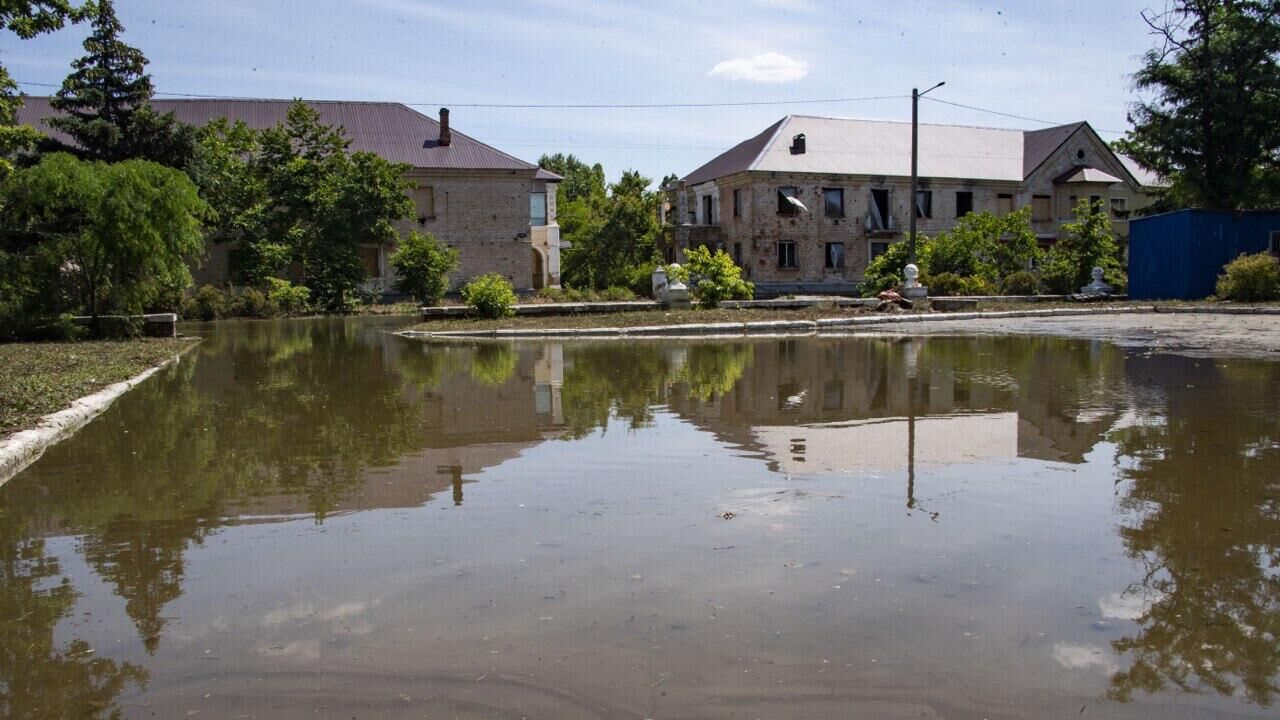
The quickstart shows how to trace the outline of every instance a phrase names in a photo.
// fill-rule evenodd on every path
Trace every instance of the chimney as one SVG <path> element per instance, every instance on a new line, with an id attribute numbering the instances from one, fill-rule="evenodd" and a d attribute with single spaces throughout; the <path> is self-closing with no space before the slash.
<path id="1" fill-rule="evenodd" d="M 795 155 L 800 154 L 804 154 L 806 151 L 806 136 L 802 133 L 794 136 L 792 145 L 790 149 L 791 154 Z"/>
<path id="2" fill-rule="evenodd" d="M 441 108 L 439 112 L 439 122 L 440 126 L 439 137 L 439 144 L 442 146 L 449 146 L 451 143 L 451 133 L 449 123 L 449 110 L 446 108 Z"/>

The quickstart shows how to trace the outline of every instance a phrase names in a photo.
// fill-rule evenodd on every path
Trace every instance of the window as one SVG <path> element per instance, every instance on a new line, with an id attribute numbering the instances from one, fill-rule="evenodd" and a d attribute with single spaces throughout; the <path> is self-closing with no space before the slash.
<path id="1" fill-rule="evenodd" d="M 838 218 L 844 216 L 844 200 L 843 189 L 839 188 L 823 188 L 824 207 L 826 217 Z"/>
<path id="2" fill-rule="evenodd" d="M 378 278 L 382 277 L 380 258 L 380 247 L 376 245 L 360 245 L 360 258 L 366 274 L 367 278 Z"/>
<path id="3" fill-rule="evenodd" d="M 844 269 L 845 263 L 844 242 L 832 242 L 825 244 L 825 268 L 835 270 Z"/>
<path id="4" fill-rule="evenodd" d="M 734 263 L 741 268 L 743 264 L 742 243 L 741 242 L 735 242 L 733 245 L 733 257 Z"/>
<path id="5" fill-rule="evenodd" d="M 796 197 L 799 190 L 795 187 L 780 187 L 777 192 L 777 215 L 791 216 L 797 214 L 797 207 L 789 200 Z"/>
<path id="6" fill-rule="evenodd" d="M 1002 194 L 997 194 L 997 214 L 1007 214 L 1013 211 L 1013 194 Z"/>
<path id="7" fill-rule="evenodd" d="M 714 204 L 712 195 L 705 195 L 700 197 L 701 203 L 701 224 L 708 225 L 713 224 L 714 215 L 713 217 Z"/>
<path id="8" fill-rule="evenodd" d="M 797 268 L 796 245 L 795 241 L 779 241 L 777 245 L 778 255 L 778 268 Z"/>
<path id="9" fill-rule="evenodd" d="M 1111 212 L 1114 219 L 1121 220 L 1126 220 L 1129 216 L 1129 212 L 1127 208 L 1127 198 L 1121 197 L 1114 197 L 1110 199 Z"/>
<path id="10" fill-rule="evenodd" d="M 873 241 L 869 243 L 868 262 L 887 252 L 891 243 L 887 241 Z"/>
<path id="11" fill-rule="evenodd" d="M 1098 195 L 1090 195 L 1089 201 L 1090 207 L 1090 211 L 1093 212 L 1097 210 L 1097 206 L 1102 202 L 1102 196 Z"/>
<path id="12" fill-rule="evenodd" d="M 916 193 L 916 218 L 932 218 L 932 190 L 918 190 Z"/>
<path id="13" fill-rule="evenodd" d="M 742 217 L 742 189 L 733 189 L 733 217 Z"/>
<path id="14" fill-rule="evenodd" d="M 1078 202 L 1078 197 L 1075 195 L 1071 195 L 1065 198 L 1065 203 L 1059 216 L 1064 219 L 1073 217 L 1074 209 Z"/>
<path id="15" fill-rule="evenodd" d="M 872 189 L 869 220 L 870 230 L 874 231 L 889 230 L 891 225 L 891 218 L 889 210 L 889 189 Z"/>
<path id="16" fill-rule="evenodd" d="M 417 186 L 412 193 L 412 199 L 415 205 L 417 216 L 421 219 L 432 219 L 435 217 L 434 194 L 432 186 Z"/>
<path id="17" fill-rule="evenodd" d="M 530 226 L 545 226 L 547 223 L 546 193 L 530 193 Z"/>
<path id="18" fill-rule="evenodd" d="M 1051 200 L 1051 196 L 1043 195 L 1035 195 L 1032 199 L 1032 220 L 1038 222 L 1047 222 L 1052 220 Z"/>
<path id="19" fill-rule="evenodd" d="M 960 218 L 972 212 L 973 210 L 973 193 L 970 191 L 956 191 L 956 217 Z"/>

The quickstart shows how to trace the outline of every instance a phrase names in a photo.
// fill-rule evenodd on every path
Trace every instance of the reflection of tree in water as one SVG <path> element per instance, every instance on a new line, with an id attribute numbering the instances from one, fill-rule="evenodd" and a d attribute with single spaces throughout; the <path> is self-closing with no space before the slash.
<path id="1" fill-rule="evenodd" d="M 142 686 L 148 678 L 144 669 L 97 655 L 83 639 L 75 638 L 61 648 L 54 645 L 54 631 L 59 622 L 71 615 L 78 594 L 65 576 L 58 579 L 61 572 L 58 559 L 46 555 L 45 540 L 31 537 L 15 526 L 19 521 L 0 504 L 0 719 L 13 720 L 38 717 L 83 720 L 121 717 L 115 700 L 129 682 Z"/>
<path id="2" fill-rule="evenodd" d="M 627 419 L 631 428 L 636 429 L 650 425 L 653 417 L 653 404 L 665 397 L 665 385 L 671 366 L 661 345 L 647 343 L 625 347 L 612 345 L 574 348 L 570 354 L 571 364 L 564 373 L 562 396 L 564 419 L 570 438 L 582 438 L 599 428 L 606 428 L 612 410 L 620 418 Z"/>
<path id="3" fill-rule="evenodd" d="M 318 522 L 358 485 L 365 468 L 390 465 L 425 445 L 417 403 L 404 396 L 388 369 L 381 344 L 362 339 L 353 325 L 336 323 L 270 324 L 212 339 L 205 348 L 139 388 L 82 431 L 76 441 L 50 449 L 48 460 L 0 489 L 0 506 L 18 517 L 80 533 L 86 559 L 104 579 L 114 585 L 149 652 L 155 652 L 164 626 L 163 607 L 182 593 L 185 550 L 223 522 L 228 506 L 271 495 L 302 495 Z M 41 469 L 57 467 L 93 468 L 84 474 L 44 475 Z"/>
<path id="4" fill-rule="evenodd" d="M 748 344 L 695 344 L 689 347 L 687 356 L 683 365 L 674 375 L 674 381 L 685 384 L 689 398 L 705 402 L 731 391 L 744 374 L 752 359 L 754 347 Z"/>
<path id="5" fill-rule="evenodd" d="M 472 378 L 485 385 L 494 386 L 503 385 L 514 376 L 519 358 L 518 354 L 510 344 L 490 343 L 483 343 L 474 348 L 471 355 L 470 373 Z"/>
<path id="6" fill-rule="evenodd" d="M 1194 693 L 1208 689 L 1225 695 L 1240 694 L 1249 701 L 1266 707 L 1275 700 L 1280 662 L 1280 422 L 1275 401 L 1280 387 L 1280 367 L 1275 363 L 1237 362 L 1222 366 L 1172 355 L 1134 361 L 1130 376 L 1166 393 L 1166 406 L 1137 425 L 1113 433 L 1129 485 L 1120 503 L 1136 520 L 1120 532 L 1129 555 L 1147 568 L 1144 577 L 1129 591 L 1151 602 L 1136 619 L 1140 630 L 1113 643 L 1114 649 L 1131 657 L 1130 667 L 1112 676 L 1108 696 L 1125 702 L 1136 692 L 1154 693 L 1170 686 Z"/>

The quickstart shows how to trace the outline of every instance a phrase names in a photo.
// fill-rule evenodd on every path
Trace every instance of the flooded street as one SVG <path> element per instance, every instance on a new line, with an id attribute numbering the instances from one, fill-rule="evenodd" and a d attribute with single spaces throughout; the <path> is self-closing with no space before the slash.
<path id="1" fill-rule="evenodd" d="M 306 320 L 193 326 L 204 342 L 0 488 L 0 718 L 764 718 L 1147 718 L 1274 717 L 1280 677 L 1280 362 L 1190 357 L 1086 340 L 1045 337 L 898 337 L 432 344 L 390 335 L 387 320 Z"/>

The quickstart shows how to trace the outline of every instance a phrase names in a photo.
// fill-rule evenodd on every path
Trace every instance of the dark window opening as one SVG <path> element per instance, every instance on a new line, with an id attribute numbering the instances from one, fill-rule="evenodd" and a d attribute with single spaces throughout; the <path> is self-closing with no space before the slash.
<path id="1" fill-rule="evenodd" d="M 889 189 L 871 189 L 870 222 L 871 230 L 890 230 L 891 220 L 889 209 Z"/>
<path id="2" fill-rule="evenodd" d="M 777 191 L 777 215 L 792 216 L 797 214 L 797 206 L 791 202 L 791 199 L 796 197 L 799 190 L 795 187 L 780 187 Z"/>
<path id="3" fill-rule="evenodd" d="M 742 217 L 742 189 L 735 189 L 733 192 L 733 217 Z"/>
<path id="4" fill-rule="evenodd" d="M 887 252 L 891 243 L 886 241 L 874 241 L 870 243 L 868 261 L 874 260 L 877 257 Z"/>
<path id="5" fill-rule="evenodd" d="M 839 188 L 823 188 L 824 208 L 824 212 L 827 217 L 839 218 L 844 216 L 844 196 L 843 189 Z"/>
<path id="6" fill-rule="evenodd" d="M 743 263 L 742 242 L 735 242 L 733 245 L 733 258 L 734 262 L 737 266 L 742 267 Z"/>
<path id="7" fill-rule="evenodd" d="M 380 248 L 375 245 L 362 245 L 360 248 L 360 255 L 362 263 L 364 267 L 365 273 L 368 278 L 381 278 L 382 276 L 380 261 Z"/>
<path id="8" fill-rule="evenodd" d="M 1099 210 L 1099 206 L 1102 202 L 1102 196 L 1098 195 L 1090 195 L 1089 203 L 1090 205 L 1089 212 L 1095 212 Z"/>
<path id="9" fill-rule="evenodd" d="M 713 224 L 713 197 L 710 195 L 706 195 L 702 197 L 703 224 L 708 225 Z"/>
<path id="10" fill-rule="evenodd" d="M 845 265 L 844 243 L 839 242 L 825 244 L 825 269 L 843 269 Z"/>
<path id="11" fill-rule="evenodd" d="M 777 246 L 778 256 L 778 268 L 797 268 L 796 245 L 795 241 L 779 241 Z"/>
<path id="12" fill-rule="evenodd" d="M 1013 194 L 997 194 L 997 212 L 1000 214 L 1007 214 L 1013 211 Z"/>
<path id="13" fill-rule="evenodd" d="M 956 217 L 959 218 L 965 216 L 973 211 L 973 193 L 970 191 L 958 191 L 956 194 Z"/>
<path id="14" fill-rule="evenodd" d="M 932 190 L 918 190 L 916 193 L 916 218 L 932 218 Z"/>

